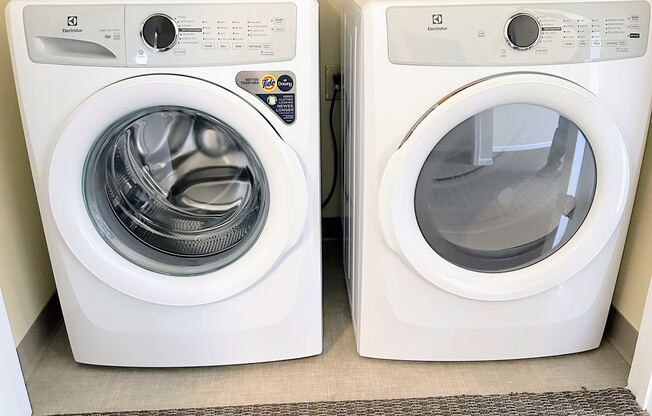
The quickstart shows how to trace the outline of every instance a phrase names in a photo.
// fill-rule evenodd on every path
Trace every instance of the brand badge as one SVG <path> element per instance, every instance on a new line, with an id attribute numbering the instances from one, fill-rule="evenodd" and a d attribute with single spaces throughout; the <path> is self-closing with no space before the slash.
<path id="1" fill-rule="evenodd" d="M 276 89 L 277 83 L 276 77 L 272 75 L 268 74 L 269 75 L 264 75 L 260 80 L 260 87 L 265 91 L 272 91 Z"/>

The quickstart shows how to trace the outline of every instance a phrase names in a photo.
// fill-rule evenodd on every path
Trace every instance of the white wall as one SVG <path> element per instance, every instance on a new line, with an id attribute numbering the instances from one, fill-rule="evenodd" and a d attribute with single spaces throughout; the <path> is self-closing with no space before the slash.
<path id="1" fill-rule="evenodd" d="M 55 289 L 44 239 L 25 147 L 8 49 L 4 15 L 0 24 L 0 100 L 2 104 L 0 114 L 0 192 L 1 198 L 0 213 L 0 287 L 3 293 L 15 343 L 19 343 L 53 294 Z M 0 5 L 3 11 L 7 0 L 1 0 Z"/>

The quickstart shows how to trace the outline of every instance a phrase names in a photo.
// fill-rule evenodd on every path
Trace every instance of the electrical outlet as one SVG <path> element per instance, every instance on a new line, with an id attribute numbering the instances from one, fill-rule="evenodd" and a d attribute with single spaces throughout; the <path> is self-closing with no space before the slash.
<path id="1" fill-rule="evenodd" d="M 324 82 L 325 88 L 325 100 L 332 100 L 334 94 L 335 88 L 335 84 L 333 80 L 334 75 L 341 73 L 340 65 L 331 64 L 329 65 L 325 65 L 325 72 L 324 70 L 325 76 Z M 338 94 L 336 99 L 339 100 L 341 96 L 341 92 Z"/>

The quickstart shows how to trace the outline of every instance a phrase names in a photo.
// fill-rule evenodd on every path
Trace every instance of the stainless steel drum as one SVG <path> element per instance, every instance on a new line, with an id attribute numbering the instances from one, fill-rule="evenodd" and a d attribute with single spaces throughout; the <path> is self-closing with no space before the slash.
<path id="1" fill-rule="evenodd" d="M 137 265 L 159 272 L 177 275 L 193 275 L 221 268 L 243 255 L 255 242 L 266 219 L 269 200 L 267 180 L 260 160 L 242 136 L 232 128 L 213 116 L 186 108 L 167 106 L 145 109 L 122 119 L 106 130 L 97 140 L 86 161 L 84 185 L 86 203 L 97 230 L 116 251 Z"/>

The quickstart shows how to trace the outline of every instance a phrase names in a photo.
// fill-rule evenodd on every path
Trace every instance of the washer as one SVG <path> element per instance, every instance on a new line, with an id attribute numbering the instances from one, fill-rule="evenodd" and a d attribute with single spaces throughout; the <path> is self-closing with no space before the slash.
<path id="1" fill-rule="evenodd" d="M 652 64 L 648 50 L 650 6 L 647 1 L 501 2 L 489 1 L 403 1 L 359 0 L 345 2 L 343 17 L 344 133 L 346 157 L 344 200 L 345 262 L 358 349 L 363 356 L 393 359 L 428 360 L 494 360 L 556 355 L 594 349 L 600 344 L 616 280 L 645 144 L 651 104 Z"/>
<path id="2" fill-rule="evenodd" d="M 58 290 L 75 359 L 82 363 L 122 366 L 202 366 L 278 360 L 320 354 L 322 345 L 321 308 L 317 1 L 276 0 L 175 3 L 148 1 L 66 3 L 16 0 L 7 9 L 12 57 L 28 151 Z"/>

